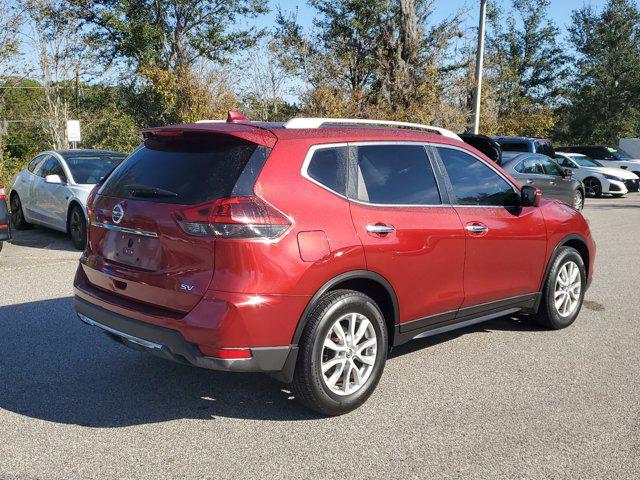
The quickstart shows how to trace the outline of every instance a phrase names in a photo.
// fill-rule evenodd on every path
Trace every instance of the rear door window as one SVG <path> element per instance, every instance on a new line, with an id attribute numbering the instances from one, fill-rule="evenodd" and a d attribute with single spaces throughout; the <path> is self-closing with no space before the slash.
<path id="1" fill-rule="evenodd" d="M 357 187 L 356 198 L 362 202 L 385 205 L 437 205 L 442 203 L 432 167 L 424 147 L 420 145 L 367 145 L 354 147 L 357 166 Z"/>
<path id="2" fill-rule="evenodd" d="M 347 167 L 348 150 L 347 147 L 327 147 L 318 149 L 314 152 L 307 168 L 307 175 L 317 182 L 331 190 L 342 195 L 346 195 Z"/>
<path id="3" fill-rule="evenodd" d="M 253 184 L 258 174 L 252 171 L 243 176 L 243 171 L 255 169 L 256 161 L 249 161 L 253 158 L 263 159 L 258 163 L 260 169 L 270 149 L 252 143 L 227 137 L 209 136 L 185 135 L 178 138 L 163 139 L 159 138 L 147 139 L 143 147 L 131 154 L 108 178 L 100 192 L 101 195 L 126 199 L 130 198 L 152 202 L 194 205 L 231 195 L 237 183 L 247 183 L 242 178 L 251 176 L 250 187 L 242 187 L 253 195 Z"/>
<path id="4" fill-rule="evenodd" d="M 460 205 L 487 206 L 512 206 L 517 205 L 518 197 L 513 186 L 487 165 L 483 162 L 469 154 L 452 148 L 438 147 L 437 149 L 444 165 L 452 186 L 456 203 Z"/>

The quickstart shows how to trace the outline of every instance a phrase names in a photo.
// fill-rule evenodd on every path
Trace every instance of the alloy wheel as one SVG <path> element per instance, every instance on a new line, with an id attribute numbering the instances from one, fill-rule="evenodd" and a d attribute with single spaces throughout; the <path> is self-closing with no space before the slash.
<path id="1" fill-rule="evenodd" d="M 599 181 L 595 178 L 587 178 L 583 183 L 587 195 L 589 196 L 598 197 L 601 193 L 602 188 Z"/>
<path id="2" fill-rule="evenodd" d="M 348 313 L 336 320 L 329 330 L 325 338 L 322 349 L 321 368 L 323 381 L 328 389 L 335 394 L 344 396 L 353 394 L 363 387 L 372 373 L 376 360 L 378 349 L 378 345 L 376 333 L 372 323 L 366 316 L 359 313 Z"/>
<path id="3" fill-rule="evenodd" d="M 582 210 L 583 207 L 584 199 L 582 194 L 579 190 L 575 192 L 574 197 L 574 205 L 573 205 L 576 210 Z"/>
<path id="4" fill-rule="evenodd" d="M 554 293 L 554 305 L 559 315 L 563 317 L 567 317 L 573 314 L 579 306 L 582 286 L 582 282 L 580 270 L 576 263 L 572 261 L 567 261 L 560 269 L 556 279 Z"/>

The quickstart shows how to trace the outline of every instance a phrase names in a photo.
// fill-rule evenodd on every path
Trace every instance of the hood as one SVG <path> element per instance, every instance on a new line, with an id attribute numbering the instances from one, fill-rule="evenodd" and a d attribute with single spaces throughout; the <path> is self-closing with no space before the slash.
<path id="1" fill-rule="evenodd" d="M 634 180 L 638 178 L 637 176 L 630 171 L 618 168 L 606 167 L 580 167 L 580 170 L 583 170 L 591 172 L 604 174 L 608 175 L 612 175 L 620 178 L 624 180 Z"/>

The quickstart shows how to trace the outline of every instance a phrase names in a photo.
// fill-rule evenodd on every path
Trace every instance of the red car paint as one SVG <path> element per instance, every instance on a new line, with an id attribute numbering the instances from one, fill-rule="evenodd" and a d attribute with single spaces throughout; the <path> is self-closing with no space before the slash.
<path id="1" fill-rule="evenodd" d="M 487 157 L 468 145 L 443 136 L 410 130 L 337 127 L 290 131 L 277 124 L 244 123 L 236 116 L 228 123 L 198 123 L 145 130 L 145 136 L 179 136 L 184 132 L 195 132 L 223 138 L 239 138 L 272 149 L 253 186 L 255 196 L 287 219 L 287 230 L 275 239 L 200 238 L 187 234 L 178 224 L 188 206 L 109 197 L 97 193 L 90 206 L 89 240 L 75 278 L 75 296 L 112 313 L 179 332 L 186 341 L 199 347 L 202 354 L 219 358 L 235 358 L 233 353 L 214 354 L 222 349 L 290 346 L 296 344 L 296 331 L 313 297 L 327 282 L 348 272 L 372 271 L 387 281 L 397 296 L 398 324 L 446 314 L 454 318 L 458 309 L 541 291 L 545 270 L 556 246 L 565 241 L 579 242 L 588 259 L 588 277 L 592 277 L 595 248 L 587 223 L 580 213 L 561 203 L 542 201 L 540 207 L 525 207 L 517 213 L 498 207 L 465 208 L 447 204 L 435 207 L 381 207 L 348 200 L 304 177 L 300 171 L 312 145 L 364 142 L 415 142 L 453 146 L 464 149 L 498 170 Z M 99 224 L 113 225 L 113 211 L 120 204 L 126 213 L 116 226 L 151 233 L 158 237 L 135 236 L 93 226 Z M 396 231 L 389 234 L 370 234 L 364 227 L 369 224 L 392 225 Z M 471 223 L 490 227 L 487 234 L 471 234 L 464 228 Z M 237 358 L 242 358 L 246 351 L 240 350 Z"/>

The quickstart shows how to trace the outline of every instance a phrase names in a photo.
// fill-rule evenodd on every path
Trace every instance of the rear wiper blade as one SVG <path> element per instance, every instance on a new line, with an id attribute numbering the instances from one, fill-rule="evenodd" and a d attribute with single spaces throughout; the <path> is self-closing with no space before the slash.
<path id="1" fill-rule="evenodd" d="M 175 192 L 159 188 L 146 186 L 144 185 L 132 184 L 124 186 L 126 191 L 130 192 L 131 196 L 136 197 L 179 197 L 179 195 Z"/>

